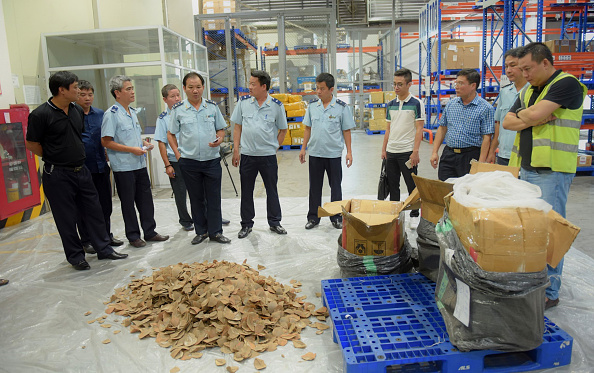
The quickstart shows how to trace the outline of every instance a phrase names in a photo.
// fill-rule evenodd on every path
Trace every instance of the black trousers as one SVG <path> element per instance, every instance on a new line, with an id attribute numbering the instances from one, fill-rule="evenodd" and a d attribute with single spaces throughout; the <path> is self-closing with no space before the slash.
<path id="1" fill-rule="evenodd" d="M 417 175 L 418 170 L 417 165 L 410 169 L 405 164 L 410 158 L 412 151 L 408 152 L 400 153 L 394 153 L 386 152 L 387 156 L 386 161 L 386 172 L 388 179 L 390 194 L 390 201 L 400 201 L 400 182 L 401 174 L 404 179 L 409 194 L 413 192 L 416 186 L 412 176 L 413 174 Z M 412 210 L 410 214 L 411 217 L 419 217 L 419 210 Z"/>
<path id="2" fill-rule="evenodd" d="M 221 189 L 222 169 L 220 165 L 220 158 L 207 161 L 200 161 L 184 158 L 179 158 L 179 165 L 186 181 L 187 188 L 190 199 L 192 215 L 195 231 L 197 235 L 202 235 L 208 233 L 211 237 L 222 232 L 221 203 Z"/>
<path id="3" fill-rule="evenodd" d="M 106 229 L 102 210 L 98 198 L 97 192 L 93 184 L 90 172 L 85 165 L 78 172 L 45 164 L 43 168 L 43 184 L 45 193 L 52 209 L 54 220 L 60 236 L 67 260 L 70 264 L 75 265 L 85 259 L 85 254 L 76 228 L 78 215 L 84 215 L 86 227 L 90 241 L 100 257 L 110 255 L 114 251 L 109 244 L 110 238 Z"/>
<path id="4" fill-rule="evenodd" d="M 240 170 L 241 194 L 241 207 L 240 211 L 242 227 L 253 227 L 254 223 L 255 211 L 253 197 L 255 182 L 258 173 L 260 173 L 266 190 L 267 198 L 267 217 L 269 226 L 279 226 L 282 216 L 277 188 L 278 176 L 278 168 L 276 155 L 266 156 L 249 156 L 241 154 Z"/>
<path id="5" fill-rule="evenodd" d="M 326 158 L 309 156 L 309 208 L 307 216 L 307 220 L 319 223 L 320 219 L 317 211 L 322 201 L 322 193 L 324 176 L 324 172 L 326 172 L 331 190 L 331 201 L 337 201 L 342 200 L 342 192 L 341 188 L 342 174 L 341 157 L 333 158 Z M 342 221 L 341 213 L 330 217 L 330 221 Z"/>
<path id="6" fill-rule="evenodd" d="M 140 215 L 140 220 L 145 239 L 150 239 L 156 235 L 156 223 L 154 219 L 154 207 L 150 185 L 150 181 L 146 167 L 140 169 L 131 171 L 113 172 L 117 190 L 121 203 L 121 208 L 125 227 L 126 237 L 131 242 L 140 238 L 140 230 L 135 209 L 135 205 Z"/>
<path id="7" fill-rule="evenodd" d="M 192 225 L 193 223 L 192 217 L 189 214 L 187 209 L 186 198 L 187 188 L 184 179 L 183 173 L 178 162 L 169 161 L 173 168 L 175 173 L 175 177 L 169 179 L 173 192 L 178 214 L 179 218 L 179 222 L 182 226 L 186 227 Z"/>
<path id="8" fill-rule="evenodd" d="M 504 158 L 497 156 L 496 161 L 497 164 L 500 165 L 508 166 L 509 164 L 510 159 L 506 158 Z"/>
<path id="9" fill-rule="evenodd" d="M 455 178 L 463 176 L 469 173 L 471 167 L 470 162 L 473 158 L 478 161 L 480 157 L 480 147 L 472 147 L 467 149 L 470 150 L 459 153 L 455 153 L 453 149 L 446 145 L 445 147 L 439 161 L 438 174 L 438 180 L 444 181 L 450 178 Z"/>
<path id="10" fill-rule="evenodd" d="M 110 168 L 108 167 L 101 173 L 91 173 L 92 181 L 96 189 L 103 214 L 107 234 L 113 239 L 113 234 L 111 233 L 110 222 L 110 218 L 113 210 L 112 205 L 111 185 L 110 178 Z M 89 235 L 85 225 L 85 216 L 80 214 L 77 224 L 78 230 L 82 244 L 85 245 L 90 243 Z"/>

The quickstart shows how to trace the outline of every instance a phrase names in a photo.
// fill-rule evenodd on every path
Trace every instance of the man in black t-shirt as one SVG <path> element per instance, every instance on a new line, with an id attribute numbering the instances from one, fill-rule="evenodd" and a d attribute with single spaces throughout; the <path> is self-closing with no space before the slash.
<path id="1" fill-rule="evenodd" d="M 99 259 L 125 259 L 128 255 L 115 252 L 110 245 L 110 238 L 106 231 L 102 210 L 98 200 L 98 196 L 89 171 L 84 164 L 85 158 L 85 151 L 82 139 L 84 125 L 82 109 L 74 103 L 77 99 L 79 92 L 77 76 L 71 72 L 59 71 L 49 78 L 49 87 L 53 97 L 31 112 L 28 119 L 28 128 L 26 136 L 26 148 L 44 160 L 42 179 L 45 193 L 51 206 L 54 218 L 68 262 L 77 270 L 90 270 L 76 227 L 78 214 L 84 215 L 90 240 L 97 253 Z"/>
<path id="2" fill-rule="evenodd" d="M 510 166 L 521 166 L 521 179 L 539 186 L 542 192 L 542 198 L 552 206 L 553 210 L 565 217 L 567 197 L 576 169 L 576 161 L 583 110 L 583 101 L 587 91 L 585 86 L 578 81 L 574 76 L 555 69 L 551 52 L 543 43 L 530 43 L 519 52 L 519 67 L 530 85 L 521 91 L 515 103 L 504 118 L 503 128 L 518 131 L 511 155 Z M 563 259 L 556 268 L 548 266 L 548 273 L 551 286 L 546 289 L 545 309 L 558 305 L 561 282 Z"/>

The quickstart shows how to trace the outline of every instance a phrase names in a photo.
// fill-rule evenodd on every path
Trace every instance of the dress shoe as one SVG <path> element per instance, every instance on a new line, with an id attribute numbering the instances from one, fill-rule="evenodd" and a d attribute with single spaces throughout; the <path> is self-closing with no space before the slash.
<path id="1" fill-rule="evenodd" d="M 106 259 L 115 260 L 124 259 L 128 257 L 128 254 L 122 254 L 115 251 L 114 251 L 106 256 L 104 256 L 98 257 L 99 260 L 103 260 Z"/>
<path id="2" fill-rule="evenodd" d="M 342 229 L 342 222 L 338 221 L 332 221 L 332 224 L 334 228 L 338 229 Z"/>
<path id="3" fill-rule="evenodd" d="M 189 224 L 191 225 L 182 226 L 185 231 L 190 231 L 194 230 L 194 228 L 193 224 Z"/>
<path id="4" fill-rule="evenodd" d="M 319 224 L 319 222 L 315 222 L 314 220 L 310 220 L 306 223 L 305 228 L 305 229 L 309 229 L 308 230 L 313 228 Z"/>
<path id="5" fill-rule="evenodd" d="M 154 241 L 158 242 L 165 241 L 169 239 L 169 235 L 163 236 L 159 234 L 156 234 L 156 235 L 150 238 L 151 239 L 146 239 L 146 241 Z"/>
<path id="6" fill-rule="evenodd" d="M 246 237 L 252 232 L 252 228 L 250 227 L 244 226 L 246 227 L 241 227 L 243 228 L 239 231 L 238 236 L 239 239 L 242 239 Z"/>
<path id="7" fill-rule="evenodd" d="M 280 235 L 284 235 L 288 233 L 286 231 L 283 227 L 279 225 L 280 226 L 271 226 L 270 229 L 271 231 Z"/>
<path id="8" fill-rule="evenodd" d="M 83 260 L 78 263 L 79 264 L 73 265 L 73 266 L 75 270 L 88 270 L 91 268 L 87 261 L 85 260 Z"/>
<path id="9" fill-rule="evenodd" d="M 90 243 L 86 243 L 88 244 L 83 244 L 83 249 L 85 253 L 90 254 L 96 254 L 96 252 Z"/>
<path id="10" fill-rule="evenodd" d="M 135 241 L 130 241 L 130 244 L 135 247 L 138 248 L 146 246 L 146 242 L 139 238 L 140 239 L 133 240 Z"/>
<path id="11" fill-rule="evenodd" d="M 192 239 L 191 243 L 192 245 L 196 245 L 202 243 L 208 236 L 208 234 L 203 234 L 201 235 L 197 235 Z"/>
<path id="12" fill-rule="evenodd" d="M 547 298 L 545 302 L 545 310 L 546 310 L 553 307 L 557 306 L 559 303 L 559 299 L 553 299 L 555 300 L 549 299 Z"/>
<path id="13" fill-rule="evenodd" d="M 225 244 L 231 243 L 231 240 L 223 235 L 222 233 L 217 233 L 216 235 L 212 236 L 209 237 L 210 241 L 213 241 Z"/>
<path id="14" fill-rule="evenodd" d="M 230 224 L 230 220 L 224 219 L 223 217 L 222 221 L 222 225 L 226 225 L 225 226 Z"/>
<path id="15" fill-rule="evenodd" d="M 115 238 L 112 237 L 110 242 L 110 246 L 115 247 L 123 245 L 124 242 Z"/>

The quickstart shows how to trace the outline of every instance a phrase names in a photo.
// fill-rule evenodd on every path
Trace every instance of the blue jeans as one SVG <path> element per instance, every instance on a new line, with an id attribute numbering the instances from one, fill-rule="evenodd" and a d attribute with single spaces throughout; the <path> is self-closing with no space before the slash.
<path id="1" fill-rule="evenodd" d="M 555 211 L 565 218 L 566 214 L 566 205 L 569 189 L 575 174 L 558 172 L 554 172 L 550 170 L 544 170 L 529 171 L 523 168 L 521 168 L 520 179 L 531 183 L 540 187 L 542 192 L 542 198 L 547 202 L 552 205 L 554 211 Z M 549 280 L 551 285 L 546 290 L 546 297 L 553 300 L 559 297 L 558 293 L 561 285 L 561 280 L 563 264 L 563 258 L 555 269 L 547 264 Z"/>

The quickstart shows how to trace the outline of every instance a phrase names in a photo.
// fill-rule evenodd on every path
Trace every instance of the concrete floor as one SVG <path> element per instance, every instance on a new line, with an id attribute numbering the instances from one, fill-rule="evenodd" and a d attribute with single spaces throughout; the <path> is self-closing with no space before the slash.
<path id="1" fill-rule="evenodd" d="M 383 135 L 368 135 L 363 131 L 353 131 L 352 137 L 353 163 L 350 168 L 343 167 L 343 181 L 342 186 L 344 199 L 365 195 L 376 195 L 381 163 L 380 157 Z M 582 229 L 572 245 L 594 259 L 594 249 L 591 244 L 594 240 L 594 215 L 588 213 L 589 207 L 594 209 L 594 189 L 592 185 L 594 178 L 587 176 L 576 176 L 571 186 L 567 204 L 567 219 Z M 299 163 L 298 150 L 278 151 L 279 173 L 278 191 L 280 197 L 306 197 L 308 193 L 308 165 Z M 420 150 L 421 162 L 419 166 L 419 176 L 432 179 L 437 179 L 437 170 L 433 169 L 429 163 L 432 147 L 428 142 L 423 141 Z M 222 198 L 227 199 L 237 198 L 228 173 L 223 169 Z M 236 187 L 240 191 L 239 176 L 239 169 L 231 165 L 231 156 L 228 156 L 229 169 Z M 254 198 L 262 198 L 266 196 L 265 189 L 260 177 L 258 177 L 254 194 Z M 154 190 L 155 198 L 171 198 L 171 192 L 169 188 Z M 225 231 L 234 236 L 234 226 L 238 232 L 240 227 L 238 222 L 233 222 L 230 228 Z M 330 191 L 326 181 L 323 192 L 324 200 L 329 200 Z M 256 211 L 256 215 L 265 214 L 265 211 Z M 401 192 L 406 194 L 406 189 L 402 187 Z M 303 224 L 307 221 L 304 215 Z M 405 185 L 401 179 L 401 186 Z"/>

